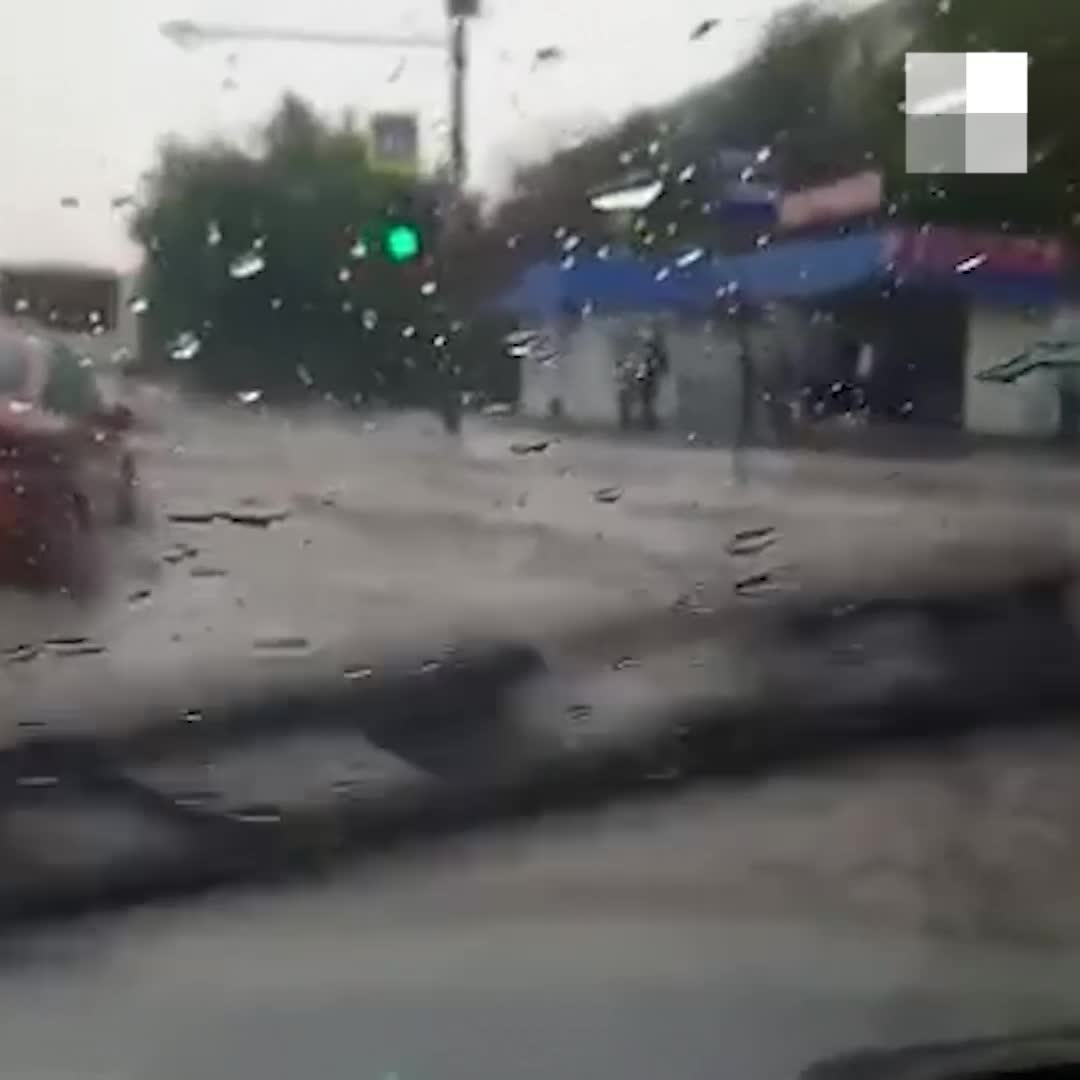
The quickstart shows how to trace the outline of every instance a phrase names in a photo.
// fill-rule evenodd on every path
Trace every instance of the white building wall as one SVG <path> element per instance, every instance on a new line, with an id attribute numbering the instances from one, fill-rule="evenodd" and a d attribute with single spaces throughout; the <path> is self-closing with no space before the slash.
<path id="1" fill-rule="evenodd" d="M 1059 422 L 1059 407 L 1056 376 L 1051 372 L 1037 371 L 1021 377 L 1011 385 L 983 382 L 976 380 L 977 373 L 1018 354 L 1050 329 L 1054 321 L 1054 313 L 1049 312 L 1033 317 L 1025 310 L 972 305 L 970 310 L 965 369 L 964 418 L 965 429 L 981 434 L 1033 437 L 1052 437 L 1057 433 Z"/>
<path id="2" fill-rule="evenodd" d="M 520 410 L 523 415 L 541 418 L 551 416 L 551 403 L 557 399 L 561 401 L 563 417 L 580 423 L 618 425 L 618 400 L 615 373 L 615 362 L 620 336 L 632 331 L 635 323 L 633 319 L 608 318 L 587 318 L 565 335 L 553 328 L 545 328 L 556 355 L 541 361 L 528 356 L 522 360 Z M 662 423 L 671 423 L 676 413 L 675 379 L 669 377 L 663 380 L 657 400 L 657 413 Z M 674 369 L 676 351 L 682 347 L 682 335 L 674 330 L 669 333 L 668 343 Z"/>

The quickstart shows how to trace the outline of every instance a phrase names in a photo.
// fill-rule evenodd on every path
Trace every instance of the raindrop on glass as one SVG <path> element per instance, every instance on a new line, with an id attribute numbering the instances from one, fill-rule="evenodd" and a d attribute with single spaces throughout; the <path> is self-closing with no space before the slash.
<path id="1" fill-rule="evenodd" d="M 130 299 L 128 303 L 128 307 L 131 312 L 136 315 L 144 314 L 149 308 L 149 301 L 146 297 L 140 296 L 135 296 Z"/>
<path id="2" fill-rule="evenodd" d="M 705 253 L 703 248 L 697 247 L 680 256 L 677 260 L 677 265 L 681 268 L 689 267 L 703 258 Z"/>
<path id="3" fill-rule="evenodd" d="M 240 280 L 252 278 L 262 272 L 266 265 L 266 259 L 254 248 L 234 258 L 230 263 L 229 272 L 231 277 Z"/>
<path id="4" fill-rule="evenodd" d="M 351 271 L 347 268 L 343 267 L 338 271 L 337 278 L 339 282 L 344 283 L 348 282 L 352 276 Z"/>
<path id="5" fill-rule="evenodd" d="M 200 350 L 202 344 L 198 336 L 191 332 L 187 331 L 177 336 L 168 347 L 169 356 L 173 359 L 182 361 L 194 358 Z"/>
<path id="6" fill-rule="evenodd" d="M 366 308 L 362 314 L 362 324 L 366 330 L 371 331 L 375 329 L 378 324 L 378 314 L 373 308 Z"/>
<path id="7" fill-rule="evenodd" d="M 262 398 L 263 394 L 262 390 L 258 389 L 251 389 L 238 392 L 236 396 L 240 403 L 247 405 L 256 403 Z"/>
<path id="8" fill-rule="evenodd" d="M 433 296 L 437 291 L 437 283 L 432 280 L 423 283 L 420 290 L 421 294 L 425 296 Z"/>
<path id="9" fill-rule="evenodd" d="M 414 337 L 416 333 L 416 328 L 411 324 L 404 326 L 401 332 L 401 336 L 406 339 L 410 339 Z"/>
<path id="10" fill-rule="evenodd" d="M 210 246 L 217 246 L 222 241 L 222 233 L 219 225 L 215 220 L 208 225 L 206 237 L 206 243 Z"/>

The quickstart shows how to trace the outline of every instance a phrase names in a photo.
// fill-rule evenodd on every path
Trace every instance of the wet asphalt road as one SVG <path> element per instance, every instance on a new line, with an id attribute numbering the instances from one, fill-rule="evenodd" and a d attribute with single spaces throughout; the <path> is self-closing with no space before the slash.
<path id="1" fill-rule="evenodd" d="M 1075 1019 L 1080 851 L 1079 739 L 1069 733 L 1012 733 L 727 786 L 670 801 L 459 841 L 410 859 L 374 862 L 334 882 L 264 897 L 219 898 L 5 941 L 0 964 L 0 1060 L 24 1077 L 389 1076 L 789 1076 L 818 1056 L 867 1044 L 985 1033 Z M 450 640 L 509 637 L 541 643 L 554 672 L 521 689 L 518 713 L 526 729 L 573 740 L 628 738 L 647 732 L 674 700 L 752 690 L 754 666 L 717 631 L 747 607 L 803 590 L 921 580 L 954 585 L 1073 549 L 1068 498 L 1080 490 L 1070 471 L 988 459 L 935 466 L 759 455 L 746 488 L 732 484 L 730 456 L 718 451 L 564 438 L 476 419 L 457 443 L 425 417 L 296 419 L 160 403 L 159 430 L 139 437 L 154 524 L 116 547 L 108 595 L 94 610 L 13 598 L 1 629 L 7 646 L 30 645 L 0 670 L 9 740 L 28 717 L 50 732 L 134 727 L 162 707 L 207 723 L 219 695 L 308 680 L 364 681 L 393 659 L 420 665 Z M 315 802 L 346 789 L 378 795 L 427 782 L 422 767 L 356 736 L 297 739 L 284 748 L 219 756 L 141 777 L 171 796 L 206 788 L 224 805 Z M 122 811 L 22 819 L 3 837 L 9 851 L 88 865 L 169 841 Z M 924 658 L 901 631 L 864 661 L 826 670 L 837 693 L 919 677 Z M 699 610 L 699 634 L 671 616 L 673 602 Z M 56 635 L 88 638 L 101 652 L 47 643 Z"/>
<path id="2" fill-rule="evenodd" d="M 143 410 L 159 430 L 140 434 L 141 468 L 153 525 L 112 544 L 107 595 L 90 610 L 76 610 L 67 600 L 8 596 L 0 626 L 0 647 L 15 651 L 0 669 L 0 696 L 10 738 L 17 713 L 68 726 L 133 723 L 148 701 L 196 710 L 218 695 L 281 680 L 354 677 L 396 655 L 418 659 L 460 638 L 515 638 L 605 661 L 668 649 L 662 613 L 679 600 L 716 609 L 762 602 L 795 589 L 870 588 L 903 575 L 959 582 L 1039 553 L 1073 549 L 1076 518 L 1066 510 L 1080 486 L 1069 469 L 994 462 L 909 466 L 836 457 L 762 455 L 752 463 L 748 487 L 733 484 L 730 453 L 683 446 L 638 446 L 581 437 L 557 437 L 472 418 L 461 441 L 445 437 L 431 417 L 283 416 L 237 408 L 201 408 L 151 398 Z M 742 529 L 769 531 L 740 548 L 730 546 Z M 88 645 L 49 644 L 55 638 L 88 638 Z"/>

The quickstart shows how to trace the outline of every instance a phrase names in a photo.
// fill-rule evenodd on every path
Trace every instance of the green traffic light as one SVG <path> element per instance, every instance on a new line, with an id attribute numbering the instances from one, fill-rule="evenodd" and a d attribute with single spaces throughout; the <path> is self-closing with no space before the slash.
<path id="1" fill-rule="evenodd" d="M 404 262 L 414 258 L 420 253 L 420 236 L 416 229 L 409 225 L 403 224 L 398 224 L 390 227 L 384 235 L 384 248 L 387 256 L 394 262 Z"/>

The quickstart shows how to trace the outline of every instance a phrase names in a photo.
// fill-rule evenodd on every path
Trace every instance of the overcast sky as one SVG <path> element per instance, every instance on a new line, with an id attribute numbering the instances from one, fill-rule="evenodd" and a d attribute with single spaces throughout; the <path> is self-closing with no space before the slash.
<path id="1" fill-rule="evenodd" d="M 152 166 L 155 146 L 166 133 L 247 135 L 286 89 L 294 89 L 325 110 L 409 109 L 421 117 L 425 157 L 440 155 L 446 139 L 447 58 L 438 51 L 228 43 L 185 52 L 161 37 L 158 28 L 163 20 L 185 18 L 223 24 L 373 32 L 442 34 L 443 0 L 160 0 L 33 0 L 6 13 L 0 51 L 0 137 L 4 163 L 0 173 L 0 260 L 64 259 L 129 268 L 136 256 L 125 236 L 123 212 L 111 209 L 111 198 L 134 190 L 140 173 Z M 515 160 L 539 156 L 636 106 L 664 100 L 723 73 L 748 54 L 769 15 L 792 0 L 486 0 L 483 17 L 474 23 L 469 107 L 472 182 L 488 191 L 498 191 Z M 700 42 L 690 43 L 690 30 L 706 16 L 720 18 L 720 26 Z M 559 46 L 565 59 L 534 67 L 537 49 Z M 78 207 L 62 207 L 64 197 L 78 199 Z"/>

